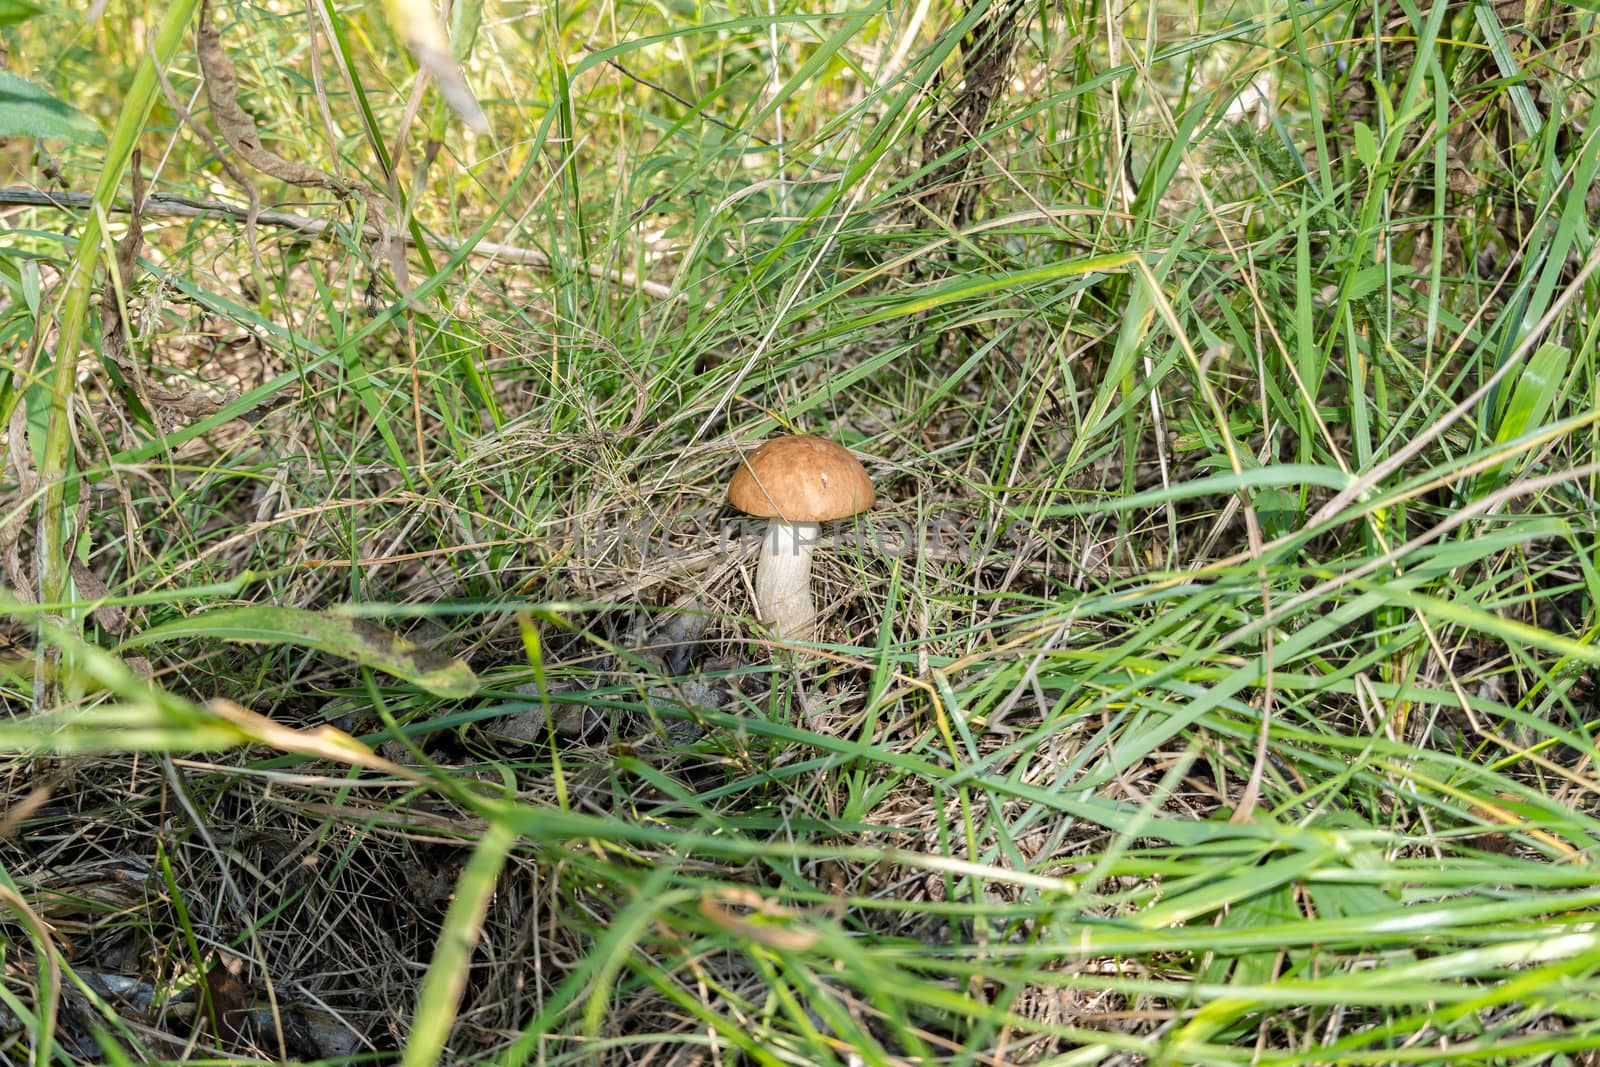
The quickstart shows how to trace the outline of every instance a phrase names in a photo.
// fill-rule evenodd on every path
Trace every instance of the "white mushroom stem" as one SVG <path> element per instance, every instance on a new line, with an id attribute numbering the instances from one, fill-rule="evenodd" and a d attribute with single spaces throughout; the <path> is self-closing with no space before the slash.
<path id="1" fill-rule="evenodd" d="M 810 588 L 811 555 L 821 536 L 819 523 L 805 522 L 790 523 L 774 517 L 763 535 L 755 582 L 755 601 L 759 620 L 773 628 L 780 639 L 811 640 L 814 636 L 815 609 Z"/>

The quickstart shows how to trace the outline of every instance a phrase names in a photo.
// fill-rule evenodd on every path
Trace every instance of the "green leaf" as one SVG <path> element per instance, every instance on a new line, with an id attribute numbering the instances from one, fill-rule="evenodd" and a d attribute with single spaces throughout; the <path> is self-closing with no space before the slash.
<path id="1" fill-rule="evenodd" d="M 301 645 L 336 655 L 409 681 L 437 696 L 463 698 L 476 692 L 478 681 L 467 664 L 417 645 L 366 620 L 348 615 L 269 606 L 251 606 L 208 611 L 148 629 L 123 643 L 123 648 L 133 648 L 167 640 L 198 637 L 246 643 Z"/>
<path id="2" fill-rule="evenodd" d="M 1301 513 L 1299 496 L 1275 487 L 1269 487 L 1255 493 L 1253 503 L 1264 533 L 1270 538 L 1274 539 L 1292 532 L 1298 528 Z"/>
<path id="3" fill-rule="evenodd" d="M 1548 343 L 1540 346 L 1519 376 L 1511 400 L 1505 409 L 1496 431 L 1495 444 L 1501 444 L 1510 441 L 1541 425 L 1551 409 L 1566 376 L 1571 354 L 1567 347 Z"/>
<path id="4" fill-rule="evenodd" d="M 1357 271 L 1350 285 L 1350 301 L 1363 300 L 1393 280 L 1399 280 L 1415 276 L 1409 268 L 1386 262 L 1364 267 Z"/>
<path id="5" fill-rule="evenodd" d="M 0 0 L 0 27 L 16 24 L 40 14 L 43 9 L 25 0 Z"/>
<path id="6" fill-rule="evenodd" d="M 1294 884 L 1281 884 L 1255 896 L 1248 897 L 1233 904 L 1215 921 L 1218 928 L 1229 930 L 1256 930 L 1277 924 L 1292 923 L 1302 915 L 1296 905 Z M 1204 972 L 1205 980 L 1219 982 L 1235 981 L 1245 984 L 1268 984 L 1274 979 L 1278 962 L 1278 950 L 1239 953 L 1221 953 L 1211 958 Z"/>
<path id="7" fill-rule="evenodd" d="M 1518 377 L 1510 399 L 1505 405 L 1495 430 L 1494 445 L 1503 445 L 1541 427 L 1561 392 L 1571 362 L 1571 351 L 1563 346 L 1547 343 L 1538 348 Z M 1497 487 L 1509 464 L 1509 460 L 1482 472 L 1477 480 L 1474 497 L 1480 497 Z"/>
<path id="8" fill-rule="evenodd" d="M 1369 168 L 1374 167 L 1379 158 L 1377 142 L 1373 130 L 1365 122 L 1357 121 L 1354 126 L 1354 137 L 1356 154 L 1362 163 Z"/>
<path id="9" fill-rule="evenodd" d="M 1164 926 L 1184 923 L 1300 880 L 1333 855 L 1335 847 L 1331 840 L 1318 850 L 1297 851 L 1254 866 L 1247 867 L 1234 874 L 1207 880 L 1193 889 L 1163 901 L 1130 918 L 1132 924 L 1144 929 L 1158 929 Z"/>
<path id="10" fill-rule="evenodd" d="M 105 138 L 94 120 L 77 108 L 51 95 L 35 85 L 4 71 L 0 71 L 0 137 L 60 138 L 86 144 L 100 144 Z"/>

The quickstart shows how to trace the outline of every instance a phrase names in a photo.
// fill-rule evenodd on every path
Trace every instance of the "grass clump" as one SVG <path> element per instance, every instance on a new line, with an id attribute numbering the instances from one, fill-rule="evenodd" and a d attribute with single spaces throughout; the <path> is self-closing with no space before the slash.
<path id="1" fill-rule="evenodd" d="M 1103 6 L 999 1 L 962 7 L 610 9 L 457 5 L 445 40 L 488 123 L 479 133 L 415 72 L 404 11 L 112 4 L 88 17 L 46 11 L 6 29 L 17 74 L 82 108 L 108 139 L 7 144 L 0 284 L 0 556 L 5 582 L 0 1049 L 9 1061 L 174 1060 L 192 1055 L 359 1062 L 880 1064 L 1585 1063 L 1598 1051 L 1594 792 L 1596 300 L 1594 16 L 1556 5 Z M 785 649 L 750 618 L 755 536 L 722 501 L 740 449 L 778 432 L 816 432 L 854 449 L 877 484 L 878 506 L 830 532 L 814 573 L 821 639 Z"/>

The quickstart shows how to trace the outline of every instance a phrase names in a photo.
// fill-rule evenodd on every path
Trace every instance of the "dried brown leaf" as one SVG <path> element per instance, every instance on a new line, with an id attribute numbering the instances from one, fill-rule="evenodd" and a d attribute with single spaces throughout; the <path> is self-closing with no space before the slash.
<path id="1" fill-rule="evenodd" d="M 197 54 L 212 115 L 218 131 L 241 159 L 261 172 L 293 185 L 325 188 L 342 195 L 358 195 L 365 199 L 373 199 L 373 191 L 359 180 L 341 178 L 310 165 L 286 159 L 264 146 L 253 118 L 238 104 L 239 86 L 233 65 L 222 45 L 220 35 L 212 16 L 212 4 L 202 3 L 197 34 Z"/>

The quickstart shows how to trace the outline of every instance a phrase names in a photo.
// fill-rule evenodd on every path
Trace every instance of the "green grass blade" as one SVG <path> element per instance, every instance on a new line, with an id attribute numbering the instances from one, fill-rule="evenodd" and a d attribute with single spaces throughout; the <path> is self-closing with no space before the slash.
<path id="1" fill-rule="evenodd" d="M 417 999 L 412 1028 L 407 1038 L 401 1062 L 406 1067 L 430 1067 L 441 1060 L 453 1025 L 486 915 L 497 888 L 498 879 L 517 837 L 514 831 L 505 824 L 491 821 L 460 874 Z"/>

